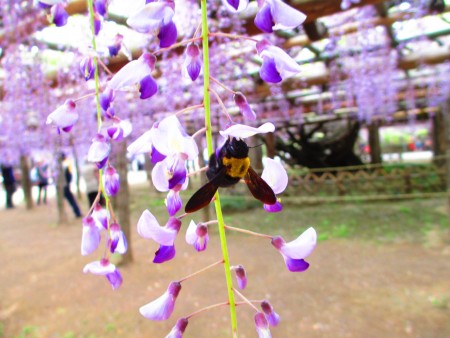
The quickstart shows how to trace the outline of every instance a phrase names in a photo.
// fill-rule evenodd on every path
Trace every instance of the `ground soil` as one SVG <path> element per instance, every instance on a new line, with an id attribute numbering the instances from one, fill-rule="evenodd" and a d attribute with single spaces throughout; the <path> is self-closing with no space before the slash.
<path id="1" fill-rule="evenodd" d="M 125 282 L 119 290 L 113 291 L 104 277 L 82 274 L 84 264 L 99 258 L 100 252 L 84 258 L 80 254 L 81 221 L 73 219 L 66 226 L 57 226 L 54 200 L 48 204 L 27 212 L 22 205 L 13 210 L 0 210 L 0 252 L 2 259 L 0 277 L 0 323 L 3 337 L 165 337 L 178 318 L 206 306 L 226 299 L 222 267 L 217 267 L 183 283 L 173 316 L 165 322 L 150 322 L 138 313 L 139 307 L 161 295 L 171 280 L 176 280 L 218 260 L 220 253 L 217 235 L 213 233 L 207 252 L 197 253 L 184 242 L 181 232 L 176 244 L 178 253 L 174 260 L 161 265 L 151 264 L 156 244 L 138 237 L 134 225 L 132 236 L 134 263 L 120 268 Z M 280 326 L 272 329 L 273 337 L 295 337 L 367 338 L 396 337 L 445 338 L 450 336 L 450 250 L 443 245 L 428 246 L 421 243 L 396 242 L 382 243 L 351 239 L 331 239 L 321 242 L 309 259 L 311 266 L 307 273 L 288 273 L 281 257 L 266 240 L 233 233 L 229 235 L 231 261 L 246 266 L 249 280 L 245 295 L 251 299 L 269 298 L 281 318 Z M 184 337 L 230 337 L 228 308 L 218 308 L 191 319 Z M 255 313 L 247 306 L 238 306 L 239 337 L 257 337 L 252 318 Z M 133 216 L 132 224 L 136 224 L 137 216 Z"/>

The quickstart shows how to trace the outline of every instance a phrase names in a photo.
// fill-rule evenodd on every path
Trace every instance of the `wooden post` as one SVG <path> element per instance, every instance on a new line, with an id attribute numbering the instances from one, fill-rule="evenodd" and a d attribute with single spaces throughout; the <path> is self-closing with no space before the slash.
<path id="1" fill-rule="evenodd" d="M 265 137 L 267 152 L 267 157 L 274 159 L 272 158 L 274 158 L 276 154 L 275 143 L 275 138 L 274 133 L 267 133 Z"/>
<path id="2" fill-rule="evenodd" d="M 64 186 L 66 180 L 63 167 L 63 159 L 59 147 L 57 147 L 57 169 L 56 192 L 56 199 L 58 214 L 58 222 L 57 220 L 58 225 L 67 224 L 68 220 L 67 214 L 65 210 L 64 199 Z"/>
<path id="3" fill-rule="evenodd" d="M 433 151 L 433 155 L 435 164 L 439 165 L 445 165 L 446 161 L 442 158 L 446 155 L 446 126 L 443 109 L 446 109 L 442 107 L 441 109 L 436 112 L 432 118 L 432 131 Z"/>
<path id="4" fill-rule="evenodd" d="M 118 144 L 118 150 L 116 158 L 116 169 L 120 177 L 120 189 L 114 199 L 116 208 L 115 212 L 118 217 L 119 224 L 128 242 L 128 250 L 122 257 L 120 264 L 123 265 L 133 261 L 131 234 L 130 209 L 130 198 L 128 181 L 127 177 L 128 171 L 128 161 L 126 156 L 127 152 L 127 144 L 125 140 Z"/>
<path id="5" fill-rule="evenodd" d="M 379 122 L 375 121 L 372 121 L 368 126 L 369 140 L 369 144 L 371 160 L 371 164 L 380 164 L 382 161 L 381 153 L 381 149 L 379 133 Z"/>
<path id="6" fill-rule="evenodd" d="M 28 158 L 25 154 L 20 156 L 21 178 L 21 185 L 23 190 L 26 203 L 26 209 L 28 210 L 33 209 L 34 205 L 32 197 L 32 184 L 30 178 L 30 168 Z"/>

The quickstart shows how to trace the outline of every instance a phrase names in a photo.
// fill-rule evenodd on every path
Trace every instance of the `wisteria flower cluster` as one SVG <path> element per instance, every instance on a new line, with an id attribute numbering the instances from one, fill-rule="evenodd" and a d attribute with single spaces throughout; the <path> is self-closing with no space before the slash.
<path id="1" fill-rule="evenodd" d="M 222 256 L 205 268 L 170 283 L 164 294 L 138 309 L 142 316 L 151 320 L 170 320 L 184 281 L 216 266 L 224 266 L 229 298 L 180 318 L 166 337 L 182 337 L 190 320 L 204 311 L 223 306 L 230 307 L 232 334 L 236 336 L 236 306 L 246 304 L 255 311 L 254 322 L 259 337 L 271 337 L 269 326 L 277 326 L 281 317 L 267 300 L 259 301 L 259 308 L 242 293 L 251 283 L 242 264 L 231 265 L 228 253 L 225 231 L 233 231 L 258 236 L 271 243 L 281 255 L 288 271 L 301 272 L 309 268 L 309 263 L 305 260 L 315 248 L 317 235 L 313 228 L 307 229 L 294 240 L 288 242 L 281 236 L 262 234 L 224 224 L 218 189 L 244 181 L 253 196 L 262 202 L 263 211 L 282 212 L 280 195 L 288 186 L 288 176 L 282 164 L 272 159 L 267 159 L 261 177 L 252 169 L 246 139 L 253 136 L 276 131 L 273 123 L 267 122 L 257 127 L 233 122 L 220 96 L 213 88 L 213 84 L 219 86 L 230 94 L 244 121 L 255 121 L 259 118 L 243 93 L 229 88 L 212 75 L 209 66 L 209 40 L 223 37 L 250 40 L 255 44 L 256 53 L 262 61 L 260 76 L 266 83 L 277 83 L 300 72 L 300 67 L 287 53 L 267 40 L 209 31 L 206 0 L 201 1 L 200 36 L 197 29 L 192 38 L 178 42 L 178 30 L 175 22 L 176 4 L 174 0 L 148 0 L 128 18 L 127 24 L 137 31 L 153 37 L 158 42 L 160 50 L 145 52 L 102 83 L 99 78 L 99 65 L 106 69 L 96 50 L 96 37 L 102 28 L 102 22 L 106 15 L 108 2 L 89 0 L 92 34 L 91 54 L 83 56 L 80 65 L 81 75 L 85 80 L 94 79 L 96 84 L 94 96 L 97 108 L 98 129 L 92 140 L 87 156 L 88 161 L 95 163 L 100 170 L 99 194 L 82 223 L 81 255 L 89 255 L 95 252 L 104 238 L 106 250 L 102 258 L 86 265 L 82 271 L 106 277 L 114 290 L 122 285 L 122 277 L 118 269 L 109 261 L 112 253 L 124 254 L 127 250 L 127 241 L 120 227 L 109 198 L 117 194 L 120 187 L 119 175 L 110 162 L 111 149 L 114 142 L 120 142 L 132 132 L 132 126 L 128 120 L 120 118 L 115 101 L 119 91 L 133 92 L 143 100 L 150 99 L 158 94 L 158 85 L 154 75 L 159 55 L 176 47 L 185 46 L 182 76 L 193 81 L 203 80 L 204 95 L 201 103 L 188 107 L 159 119 L 127 147 L 130 156 L 142 154 L 149 157 L 154 166 L 151 175 L 153 184 L 158 191 L 166 192 L 167 219 L 160 223 L 149 209 L 143 212 L 137 224 L 137 233 L 144 238 L 155 242 L 159 245 L 152 262 L 160 265 L 176 258 L 175 241 L 180 231 L 184 232 L 185 242 L 198 252 L 206 251 L 210 240 L 209 226 L 218 226 L 220 241 L 223 249 Z M 279 0 L 257 0 L 258 10 L 254 23 L 263 33 L 271 33 L 276 30 L 297 28 L 307 16 Z M 198 171 L 207 171 L 208 182 L 184 204 L 179 191 L 187 189 L 189 182 L 188 162 L 196 160 L 200 153 L 196 139 L 205 136 L 209 158 L 208 166 Z M 78 98 L 67 101 L 48 115 L 47 123 L 55 126 L 58 132 L 71 132 L 81 115 L 77 110 Z M 212 143 L 211 96 L 216 99 L 228 122 L 219 133 L 221 138 L 215 150 Z M 192 135 L 188 135 L 179 116 L 197 109 L 203 109 L 205 114 L 205 126 Z M 218 219 L 196 222 L 193 218 L 186 223 L 185 218 L 213 201 Z M 223 5 L 232 13 L 242 12 L 247 7 L 249 0 L 223 0 Z M 122 47 L 122 39 L 120 35 L 109 49 L 110 55 L 116 55 Z M 99 204 L 101 194 L 106 199 L 105 208 Z M 235 276 L 237 288 L 233 286 L 231 275 Z"/>

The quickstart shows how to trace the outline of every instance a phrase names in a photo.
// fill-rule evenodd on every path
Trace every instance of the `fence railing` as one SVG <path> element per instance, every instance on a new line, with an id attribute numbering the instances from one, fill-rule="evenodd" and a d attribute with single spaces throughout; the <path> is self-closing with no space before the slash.
<path id="1" fill-rule="evenodd" d="M 446 192 L 447 169 L 444 158 L 426 163 L 400 163 L 356 166 L 350 167 L 315 169 L 293 169 L 288 171 L 290 183 L 285 195 L 305 199 L 321 200 L 370 199 L 380 199 L 427 196 L 434 195 L 441 195 Z"/>

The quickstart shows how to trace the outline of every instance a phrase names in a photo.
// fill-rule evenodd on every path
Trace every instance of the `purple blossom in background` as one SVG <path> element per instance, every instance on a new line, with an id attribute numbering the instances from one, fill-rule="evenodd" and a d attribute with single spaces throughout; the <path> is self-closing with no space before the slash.
<path id="1" fill-rule="evenodd" d="M 233 97 L 233 98 L 241 113 L 246 120 L 252 121 L 256 119 L 256 115 L 254 111 L 250 106 L 247 101 L 246 97 L 240 92 L 236 92 Z"/>
<path id="2" fill-rule="evenodd" d="M 152 54 L 148 53 L 143 53 L 139 58 L 128 63 L 115 74 L 107 84 L 107 88 L 114 90 L 120 90 L 132 86 L 139 85 L 139 90 L 142 96 L 147 98 L 157 93 L 154 90 L 155 82 L 151 74 L 154 69 L 156 61 L 156 57 Z M 106 110 L 104 106 L 102 105 L 103 109 Z"/>
<path id="3" fill-rule="evenodd" d="M 247 284 L 247 277 L 245 268 L 241 265 L 236 265 L 238 266 L 233 266 L 232 265 L 231 270 L 234 270 L 238 286 L 241 290 L 245 289 L 245 288 Z"/>
<path id="4" fill-rule="evenodd" d="M 95 70 L 94 62 L 93 61 L 92 57 L 87 56 L 83 58 L 80 63 L 80 70 L 85 80 L 88 81 L 88 80 L 93 78 Z"/>
<path id="5" fill-rule="evenodd" d="M 255 18 L 255 25 L 261 30 L 267 33 L 271 33 L 275 30 L 279 30 L 294 29 L 303 23 L 306 19 L 306 15 L 292 7 L 279 0 L 258 0 L 259 10 Z"/>
<path id="6" fill-rule="evenodd" d="M 141 33 L 150 33 L 159 32 L 160 27 L 167 24 L 172 21 L 174 13 L 174 6 L 168 1 L 157 1 L 153 2 L 150 2 L 136 12 L 130 15 L 127 20 L 127 24 L 135 30 Z"/>
<path id="7" fill-rule="evenodd" d="M 184 318 L 179 318 L 181 319 L 178 319 L 176 324 L 165 338 L 182 338 L 184 332 L 188 324 L 188 319 Z"/>
<path id="8" fill-rule="evenodd" d="M 178 282 L 171 282 L 166 292 L 161 296 L 155 300 L 143 306 L 139 310 L 141 315 L 148 319 L 160 321 L 161 320 L 167 320 L 171 315 L 174 309 L 176 299 L 181 289 L 181 284 Z"/>
<path id="9" fill-rule="evenodd" d="M 101 239 L 100 230 L 96 225 L 95 221 L 92 216 L 88 216 L 83 219 L 82 235 L 81 244 L 81 255 L 85 256 L 90 254 L 97 249 Z"/>
<path id="10" fill-rule="evenodd" d="M 266 300 L 264 300 L 261 304 L 261 308 L 270 326 L 276 326 L 278 325 L 280 321 L 280 317 L 279 316 L 274 310 L 271 304 Z"/>
<path id="11" fill-rule="evenodd" d="M 94 3 L 95 11 L 100 15 L 103 17 L 105 17 L 107 13 L 107 0 L 95 0 Z"/>
<path id="12" fill-rule="evenodd" d="M 260 71 L 260 76 L 265 82 L 272 83 L 276 83 L 280 82 L 284 79 L 296 75 L 302 70 L 299 64 L 280 48 L 272 45 L 265 39 L 260 41 L 256 44 L 256 48 L 259 55 L 263 60 L 263 62 Z"/>
<path id="13" fill-rule="evenodd" d="M 74 124 L 78 121 L 79 116 L 75 109 L 76 109 L 76 105 L 74 101 L 68 99 L 64 104 L 59 107 L 47 116 L 46 124 L 51 124 L 57 127 L 58 131 L 61 129 L 66 132 L 69 132 L 72 128 Z"/>
<path id="14" fill-rule="evenodd" d="M 361 1 L 359 0 L 342 0 L 340 6 L 342 10 L 346 10 L 349 9 L 352 5 L 353 4 L 357 4 Z"/>
<path id="15" fill-rule="evenodd" d="M 108 48 L 109 53 L 111 57 L 117 56 L 122 46 L 123 36 L 124 35 L 118 34 L 117 34 L 114 39 L 114 40 L 113 44 L 109 45 Z"/>
<path id="16" fill-rule="evenodd" d="M 317 240 L 317 236 L 316 232 L 314 228 L 310 227 L 304 232 L 295 240 L 288 243 L 287 244 L 281 236 L 277 236 L 272 238 L 272 244 L 280 253 L 285 261 L 286 265 L 291 272 L 300 272 L 304 271 L 309 267 L 309 263 L 303 260 L 310 255 L 314 249 L 316 245 Z"/>
<path id="17" fill-rule="evenodd" d="M 117 289 L 122 283 L 122 278 L 120 273 L 116 266 L 110 263 L 108 259 L 104 258 L 99 261 L 95 261 L 87 264 L 83 269 L 83 273 L 91 273 L 97 275 L 104 275 L 110 283 L 113 289 Z"/>
<path id="18" fill-rule="evenodd" d="M 109 196 L 115 196 L 119 190 L 120 186 L 120 179 L 119 175 L 115 169 L 115 168 L 109 165 L 108 166 L 104 171 L 104 175 L 103 176 L 105 193 Z"/>
<path id="19" fill-rule="evenodd" d="M 247 0 L 222 0 L 222 2 L 226 8 L 230 11 L 234 13 L 238 13 L 246 9 L 248 5 L 249 1 Z"/>
<path id="20" fill-rule="evenodd" d="M 65 10 L 63 5 L 61 4 L 57 4 L 53 6 L 52 6 L 51 10 L 52 22 L 58 27 L 60 27 L 66 25 L 69 16 L 67 12 Z"/>
<path id="21" fill-rule="evenodd" d="M 193 82 L 197 79 L 200 74 L 202 67 L 202 62 L 200 54 L 200 50 L 197 44 L 192 43 L 187 45 L 186 50 L 186 55 L 182 70 L 184 77 L 189 77 Z"/>
<path id="22" fill-rule="evenodd" d="M 264 314 L 260 312 L 258 312 L 254 317 L 254 321 L 256 326 L 256 330 L 259 338 L 271 338 L 272 336 L 270 331 L 268 322 Z"/>
<path id="23" fill-rule="evenodd" d="M 192 219 L 186 231 L 186 237 L 185 235 L 186 242 L 194 247 L 196 251 L 200 252 L 205 250 L 207 246 L 209 240 L 208 229 L 207 225 L 200 223 L 197 225 Z"/>

